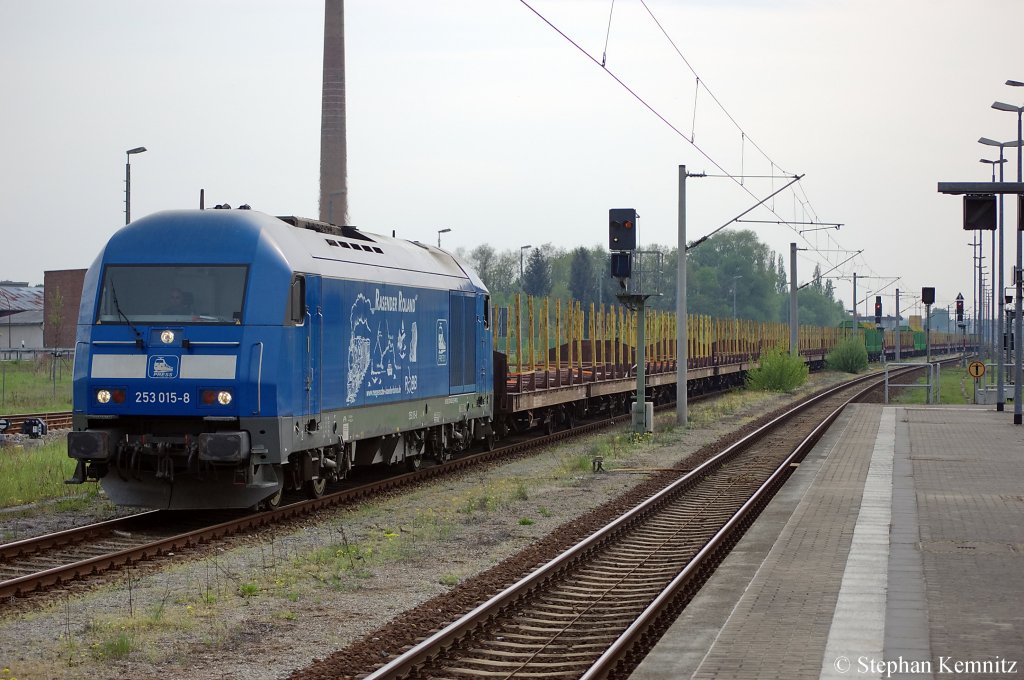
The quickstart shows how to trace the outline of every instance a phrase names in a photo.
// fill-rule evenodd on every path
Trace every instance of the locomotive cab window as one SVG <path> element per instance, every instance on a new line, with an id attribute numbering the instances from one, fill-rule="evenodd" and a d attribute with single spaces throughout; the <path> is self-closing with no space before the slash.
<path id="1" fill-rule="evenodd" d="M 491 323 L 490 300 L 489 295 L 485 295 L 483 302 L 484 307 L 483 310 L 483 324 L 485 329 L 489 329 Z"/>
<path id="2" fill-rule="evenodd" d="M 131 266 L 109 265 L 104 270 L 100 301 L 95 323 L 106 324 L 145 323 L 149 324 L 184 323 L 209 324 L 238 324 L 242 322 L 247 274 L 247 267 L 240 265 L 206 266 Z"/>
<path id="3" fill-rule="evenodd" d="M 288 304 L 288 318 L 291 323 L 297 325 L 303 325 L 306 311 L 305 304 L 305 277 L 301 275 L 294 275 L 290 286 Z"/>

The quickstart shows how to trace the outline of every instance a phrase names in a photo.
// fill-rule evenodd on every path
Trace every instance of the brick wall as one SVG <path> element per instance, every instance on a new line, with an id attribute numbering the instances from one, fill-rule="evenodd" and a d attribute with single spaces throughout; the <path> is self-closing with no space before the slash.
<path id="1" fill-rule="evenodd" d="M 44 329 L 43 338 L 45 347 L 74 348 L 79 310 L 86 269 L 44 271 Z"/>

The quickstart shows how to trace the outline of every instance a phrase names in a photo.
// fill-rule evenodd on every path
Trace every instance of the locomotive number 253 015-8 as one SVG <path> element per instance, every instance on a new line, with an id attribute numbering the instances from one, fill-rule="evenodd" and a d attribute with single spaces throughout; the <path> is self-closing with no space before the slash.
<path id="1" fill-rule="evenodd" d="M 135 391 L 135 402 L 149 404 L 175 404 L 179 403 L 186 404 L 190 403 L 191 399 L 190 393 L 186 391 L 181 393 L 170 391 Z"/>

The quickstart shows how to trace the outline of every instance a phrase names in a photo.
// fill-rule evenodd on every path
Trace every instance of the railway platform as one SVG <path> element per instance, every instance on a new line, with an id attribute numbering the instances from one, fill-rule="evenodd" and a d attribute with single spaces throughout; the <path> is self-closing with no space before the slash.
<path id="1" fill-rule="evenodd" d="M 859 403 L 844 411 L 650 654 L 631 675 L 632 680 L 695 678 L 920 678 L 1024 676 L 1024 427 L 1012 425 L 1012 411 L 998 413 L 992 407 L 892 406 Z"/>

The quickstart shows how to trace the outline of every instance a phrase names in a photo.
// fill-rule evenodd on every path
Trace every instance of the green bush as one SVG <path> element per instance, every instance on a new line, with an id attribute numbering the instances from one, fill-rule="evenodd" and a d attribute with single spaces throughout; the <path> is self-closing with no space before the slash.
<path id="1" fill-rule="evenodd" d="M 756 390 L 787 392 L 791 391 L 803 384 L 807 378 L 809 371 L 807 366 L 800 357 L 794 357 L 777 347 L 763 353 L 758 367 L 747 372 L 747 387 Z"/>
<path id="2" fill-rule="evenodd" d="M 868 365 L 867 351 L 861 337 L 851 336 L 842 341 L 826 356 L 826 364 L 829 369 L 855 374 L 867 369 Z"/>

